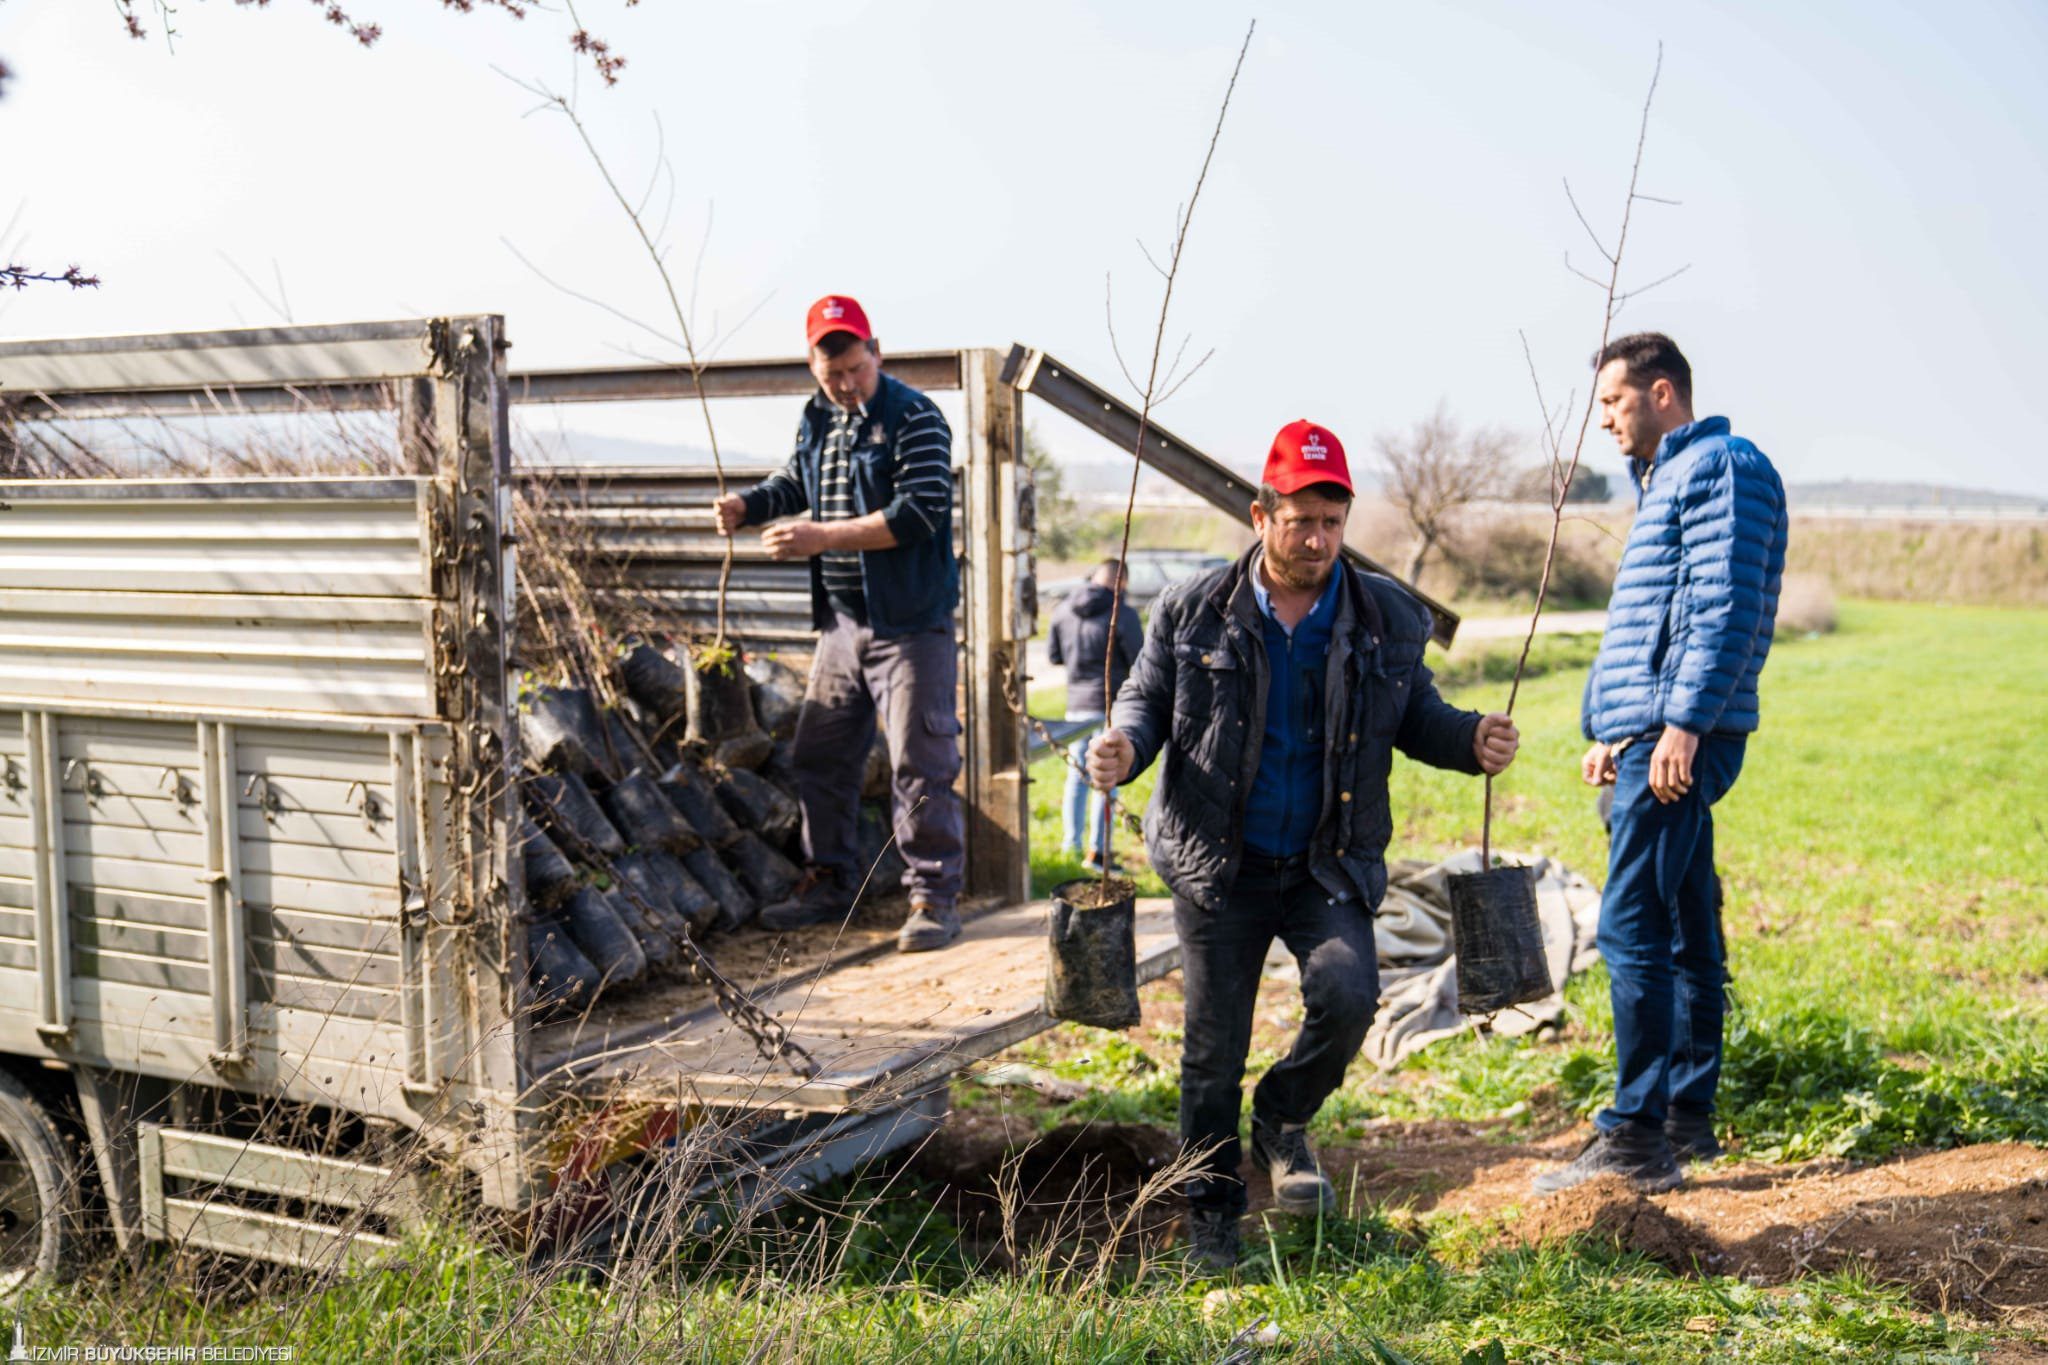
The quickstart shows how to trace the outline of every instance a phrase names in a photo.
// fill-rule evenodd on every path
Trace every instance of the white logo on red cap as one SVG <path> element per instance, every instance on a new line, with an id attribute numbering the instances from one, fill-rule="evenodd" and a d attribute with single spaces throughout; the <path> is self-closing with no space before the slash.
<path id="1" fill-rule="evenodd" d="M 1302 455 L 1305 460 L 1323 461 L 1327 459 L 1328 453 L 1328 447 L 1323 443 L 1319 433 L 1311 432 L 1302 448 Z"/>
<path id="2" fill-rule="evenodd" d="M 828 300 L 822 310 L 822 316 L 828 320 L 839 320 L 845 316 L 845 307 L 836 300 Z"/>

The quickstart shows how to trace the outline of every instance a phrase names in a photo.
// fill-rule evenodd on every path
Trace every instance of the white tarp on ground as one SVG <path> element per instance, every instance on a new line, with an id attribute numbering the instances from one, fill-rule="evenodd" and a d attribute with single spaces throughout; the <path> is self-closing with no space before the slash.
<path id="1" fill-rule="evenodd" d="M 1481 870 L 1480 851 L 1470 848 L 1436 864 L 1404 859 L 1390 863 L 1389 888 L 1375 923 L 1382 991 L 1380 1009 L 1363 1045 L 1363 1055 L 1381 1070 L 1391 1070 L 1412 1053 L 1441 1039 L 1487 1025 L 1487 1020 L 1460 1015 L 1447 876 Z M 1562 1022 L 1562 989 L 1569 977 L 1598 959 L 1595 941 L 1601 891 L 1577 873 L 1544 855 L 1501 850 L 1497 856 L 1511 862 L 1527 862 L 1535 872 L 1538 909 L 1554 991 L 1546 999 L 1503 1011 L 1489 1022 L 1493 1032 L 1517 1037 Z M 1267 971 L 1276 976 L 1293 976 L 1298 969 L 1277 940 Z"/>

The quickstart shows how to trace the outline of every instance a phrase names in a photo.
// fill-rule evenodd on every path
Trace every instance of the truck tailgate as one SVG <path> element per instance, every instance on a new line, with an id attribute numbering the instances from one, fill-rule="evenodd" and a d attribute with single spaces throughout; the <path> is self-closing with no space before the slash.
<path id="1" fill-rule="evenodd" d="M 917 1093 L 965 1066 L 1043 1031 L 1055 1022 L 1043 1010 L 1049 901 L 1008 906 L 968 920 L 961 939 L 938 953 L 872 955 L 840 962 L 774 984 L 755 999 L 778 1018 L 817 1065 L 814 1075 L 802 1076 L 786 1062 L 766 1063 L 751 1040 L 710 1006 L 655 1037 L 573 1064 L 550 1079 L 578 1092 L 618 1100 L 815 1110 L 848 1110 Z M 1179 965 L 1170 901 L 1144 898 L 1136 908 L 1139 981 L 1154 980 Z"/>

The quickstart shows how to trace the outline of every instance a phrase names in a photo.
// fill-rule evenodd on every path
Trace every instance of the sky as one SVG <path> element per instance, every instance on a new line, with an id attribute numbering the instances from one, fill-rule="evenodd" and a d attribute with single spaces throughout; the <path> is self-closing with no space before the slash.
<path id="1" fill-rule="evenodd" d="M 169 43 L 162 15 L 138 5 L 149 39 L 127 38 L 111 2 L 0 0 L 0 255 L 46 269 L 77 263 L 104 281 L 96 291 L 41 286 L 0 298 L 0 338 L 172 331 L 489 311 L 507 316 L 514 368 L 676 358 L 658 277 L 569 125 L 521 86 L 537 82 L 573 95 L 605 157 L 636 195 L 659 172 L 649 210 L 686 285 L 701 251 L 696 327 L 730 357 L 797 354 L 804 307 L 827 291 L 859 296 L 888 349 L 1037 344 L 1105 385 L 1121 383 L 1104 302 L 1109 280 L 1120 349 L 1137 366 L 1148 351 L 1160 286 L 1138 244 L 1162 254 L 1193 183 L 1246 22 L 1258 21 L 1173 294 L 1169 344 L 1213 357 L 1159 413 L 1169 428 L 1249 473 L 1281 424 L 1306 415 L 1337 431 L 1355 460 L 1441 403 L 1464 424 L 1509 426 L 1535 451 L 1539 419 L 1522 337 L 1551 404 L 1584 399 L 1602 295 L 1566 269 L 1601 264 L 1562 187 L 1610 241 L 1620 213 L 1644 95 L 1663 44 L 1641 188 L 1678 204 L 1638 203 L 1624 256 L 1625 284 L 1685 272 L 1626 305 L 1619 326 L 1670 332 L 1694 363 L 1698 410 L 1728 415 L 1796 483 L 1854 477 L 2048 494 L 2048 388 L 2036 378 L 2048 309 L 2048 174 L 2048 7 L 2037 3 L 1377 3 L 1226 5 L 1194 0 L 1030 4 L 579 1 L 579 17 L 629 62 L 609 89 L 567 47 L 564 9 L 456 14 L 426 0 L 347 0 L 384 38 L 365 50 L 304 1 L 178 0 Z M 559 410 L 561 426 L 696 446 L 703 432 L 681 404 Z M 726 443 L 772 455 L 786 445 L 794 401 L 742 403 L 720 418 Z M 1043 436 L 1063 456 L 1102 456 L 1106 449 L 1039 408 Z M 1595 428 L 1588 456 L 1613 468 L 1612 445 Z"/>

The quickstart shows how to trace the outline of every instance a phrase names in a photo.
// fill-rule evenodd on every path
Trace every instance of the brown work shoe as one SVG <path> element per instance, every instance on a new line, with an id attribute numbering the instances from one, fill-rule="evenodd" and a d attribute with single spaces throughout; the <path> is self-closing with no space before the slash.
<path id="1" fill-rule="evenodd" d="M 913 901 L 910 915 L 899 932 L 899 951 L 906 953 L 935 950 L 945 947 L 959 937 L 962 931 L 962 923 L 956 906 L 951 904 L 939 905 L 927 902 Z"/>
<path id="2" fill-rule="evenodd" d="M 843 889 L 839 876 L 831 869 L 813 866 L 807 869 L 787 899 L 761 909 L 758 920 L 762 927 L 779 933 L 847 919 L 853 911 L 853 897 Z"/>

